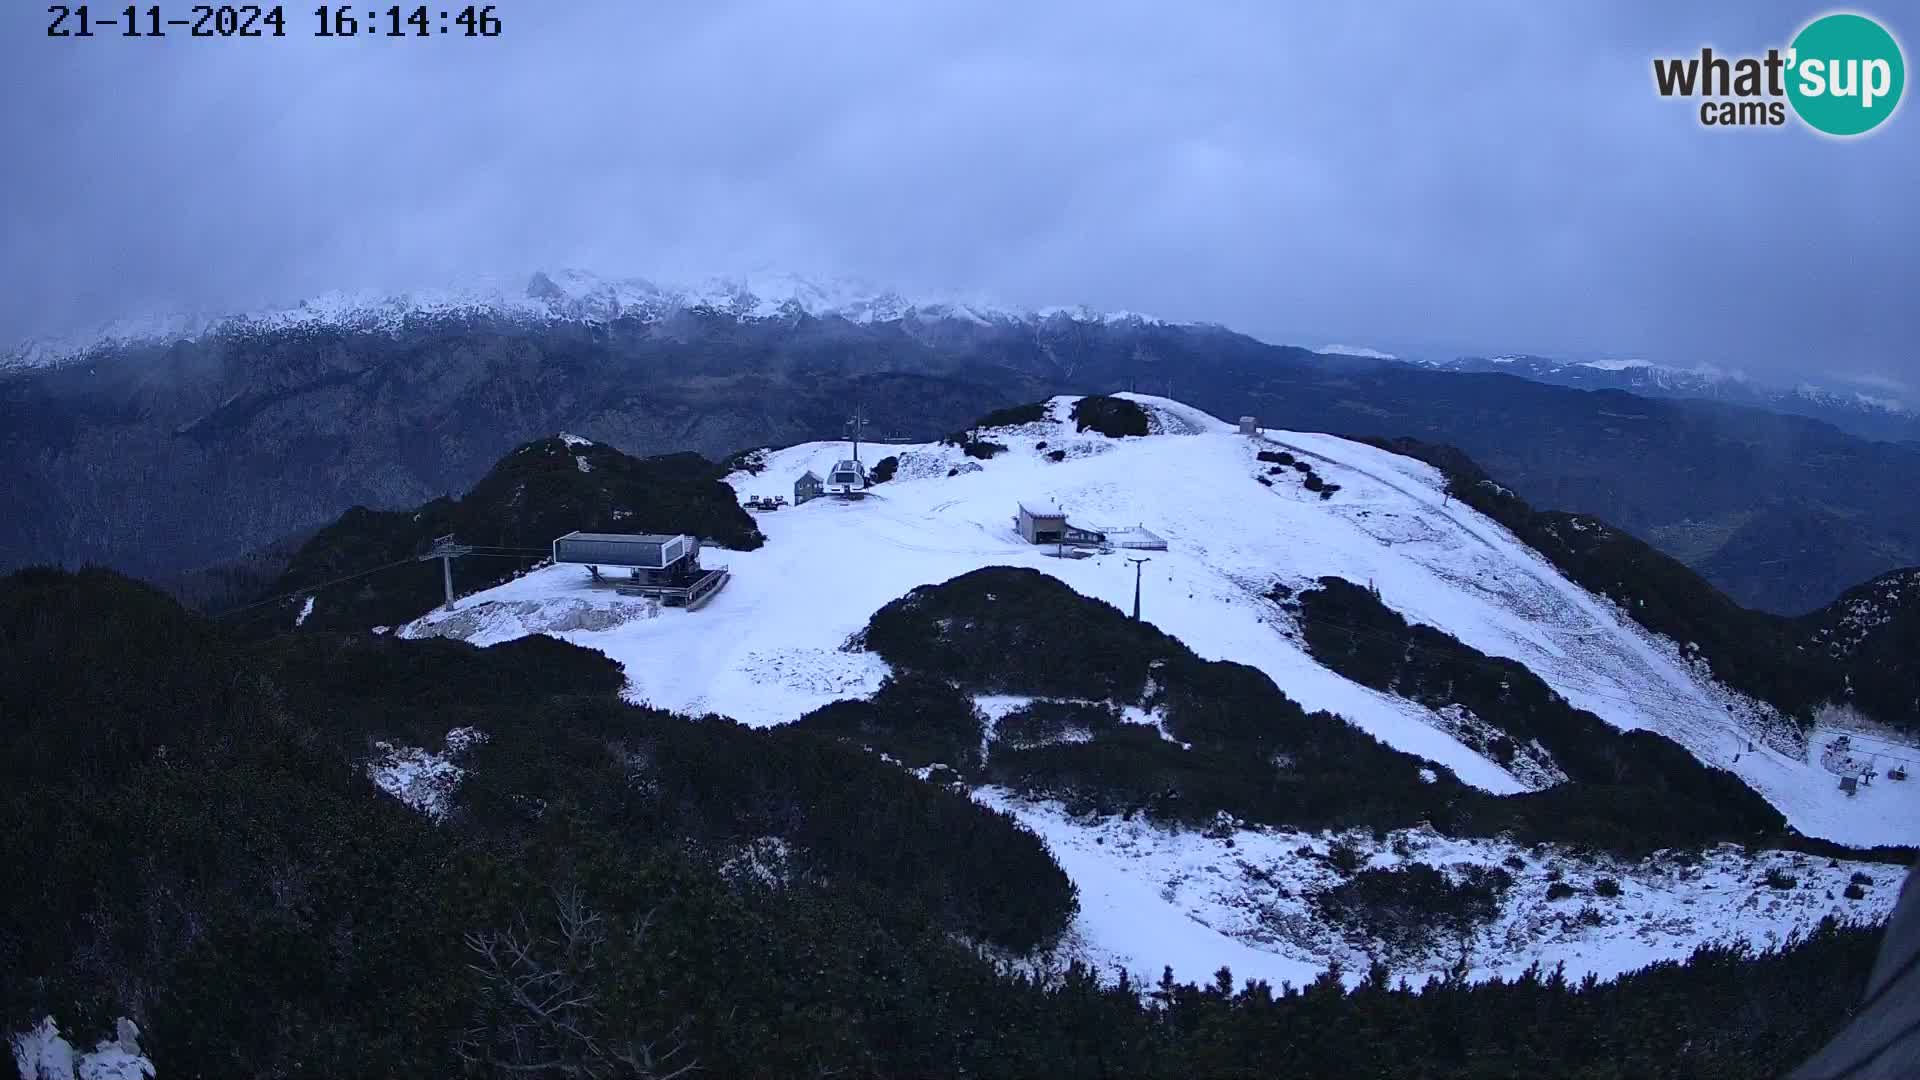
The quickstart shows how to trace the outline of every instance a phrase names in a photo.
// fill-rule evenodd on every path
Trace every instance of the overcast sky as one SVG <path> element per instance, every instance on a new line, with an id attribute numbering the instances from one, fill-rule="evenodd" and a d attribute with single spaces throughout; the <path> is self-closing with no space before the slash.
<path id="1" fill-rule="evenodd" d="M 331 40 L 311 38 L 314 4 L 290 4 L 287 40 L 49 40 L 41 4 L 7 3 L 0 20 L 0 343 L 157 308 L 235 310 L 332 289 L 432 287 L 474 275 L 571 266 L 672 278 L 695 272 L 774 268 L 995 295 L 1015 304 L 1079 303 L 1224 323 L 1272 340 L 1636 356 L 1770 372 L 1866 373 L 1919 387 L 1920 116 L 1910 104 L 1871 137 L 1840 143 L 1803 129 L 1703 130 L 1692 105 L 1654 95 L 1651 57 L 1782 46 L 1821 6 L 1735 2 L 1679 13 L 1669 4 L 1316 4 L 938 0 L 762 3 L 506 0 L 498 40 Z M 1920 41 L 1920 15 L 1885 5 L 1894 33 Z"/>

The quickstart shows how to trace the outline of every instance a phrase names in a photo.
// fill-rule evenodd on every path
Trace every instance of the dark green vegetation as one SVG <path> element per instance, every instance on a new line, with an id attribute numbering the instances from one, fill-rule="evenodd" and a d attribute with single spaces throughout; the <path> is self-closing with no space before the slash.
<path id="1" fill-rule="evenodd" d="M 1122 721 L 1119 711 L 1107 703 L 1038 699 L 1007 712 L 997 722 L 994 733 L 996 746 L 1016 750 L 1068 740 L 1088 739 L 1111 734 Z"/>
<path id="2" fill-rule="evenodd" d="M 796 724 L 796 728 L 850 741 L 894 758 L 905 766 L 915 768 L 941 763 L 963 774 L 973 774 L 981 764 L 982 721 L 971 702 L 935 679 L 910 675 L 889 677 L 872 698 L 837 701 L 812 712 Z"/>
<path id="3" fill-rule="evenodd" d="M 987 460 L 1008 449 L 1006 445 L 995 441 L 980 439 L 973 439 L 964 443 L 962 447 L 964 453 L 969 457 L 983 460 Z"/>
<path id="4" fill-rule="evenodd" d="M 1127 399 L 1096 395 L 1081 397 L 1073 404 L 1071 417 L 1079 431 L 1093 430 L 1110 438 L 1149 435 L 1148 415 L 1141 406 Z"/>
<path id="5" fill-rule="evenodd" d="M 686 1043 L 714 1075 L 797 1075 L 827 1062 L 869 1074 L 919 1071 L 950 1054 L 951 1032 L 979 1023 L 1002 982 L 950 934 L 1025 952 L 1054 938 L 1074 909 L 1073 888 L 1037 842 L 1006 818 L 867 755 L 799 731 L 751 731 L 717 718 L 694 722 L 619 703 L 620 672 L 601 655 L 537 637 L 485 650 L 447 641 L 400 642 L 365 635 L 299 634 L 248 644 L 145 587 L 104 572 L 23 571 L 0 587 L 0 859 L 19 869 L 0 889 L 0 1025 L 17 1032 L 50 1009 L 73 1031 L 105 1030 L 117 1014 L 136 1017 L 166 1075 L 456 1075 L 456 1049 L 518 1061 L 517 1014 L 490 965 L 517 941 L 595 1000 L 572 1018 L 604 1046 Z M 454 726 L 476 726 L 491 738 L 459 759 L 469 771 L 440 827 L 377 790 L 362 771 L 375 738 L 437 749 Z M 591 912 L 600 920 L 578 941 L 551 928 Z M 585 1046 L 562 1040 L 555 1053 L 590 1058 Z M 756 851 L 765 873 L 737 867 Z"/>
<path id="6" fill-rule="evenodd" d="M 463 499 L 439 499 L 411 511 L 376 511 L 357 506 L 300 546 L 283 572 L 262 592 L 272 596 L 316 588 L 314 611 L 300 627 L 304 630 L 357 630 L 406 622 L 430 610 L 444 595 L 440 563 L 406 561 L 428 548 L 433 538 L 453 533 L 461 543 L 522 551 L 518 559 L 487 552 L 457 561 L 455 589 L 466 593 L 498 583 L 539 559 L 555 538 L 571 531 L 690 533 L 709 543 L 746 551 L 765 541 L 713 464 L 692 453 L 637 459 L 605 445 L 573 445 L 554 437 L 529 444 L 506 455 Z M 303 602 L 299 596 L 246 613 L 246 623 L 270 629 L 290 627 Z M 403 565 L 330 587 L 319 587 L 337 578 L 398 562 Z"/>
<path id="7" fill-rule="evenodd" d="M 888 482 L 895 476 L 899 463 L 899 457 L 890 455 L 883 458 L 876 463 L 870 473 L 869 478 L 870 483 L 875 484 Z"/>
<path id="8" fill-rule="evenodd" d="M 986 428 L 1009 427 L 1041 422 L 1049 418 L 1049 402 L 1044 400 L 992 411 L 979 418 L 975 423 L 975 428 Z"/>
<path id="9" fill-rule="evenodd" d="M 1416 994 L 1377 971 L 1351 993 L 1329 978 L 1303 988 L 1234 985 L 1101 986 L 1082 968 L 1038 981 L 1008 976 L 955 940 L 955 934 L 1017 950 L 1052 937 L 1071 909 L 1072 890 L 1035 841 L 1005 819 L 865 753 L 803 731 L 748 731 L 715 716 L 693 722 L 618 703 L 619 672 L 601 656 L 541 637 L 490 648 L 323 632 L 245 640 L 114 574 L 25 571 L 0 586 L 0 859 L 17 870 L 0 883 L 0 1031 L 20 1031 L 50 1011 L 83 1044 L 126 1014 L 164 1076 L 648 1076 L 695 1063 L 709 1076 L 1120 1076 L 1744 1077 L 1774 1074 L 1829 1039 L 1852 1010 L 1878 945 L 1872 930 L 1827 927 L 1807 942 L 1754 955 L 1716 948 L 1600 986 L 1539 975 L 1482 984 L 1437 979 Z M 363 771 L 375 738 L 436 749 L 455 725 L 488 733 L 457 760 L 467 770 L 440 825 L 377 792 Z M 1376 919 L 1422 891 L 1370 878 L 1328 902 Z M 1484 882 L 1447 881 L 1447 919 L 1472 919 Z M 515 985 L 572 1002 L 542 1019 L 513 994 Z M 1090 687 L 1132 683 L 1119 672 L 1060 680 Z M 1073 709 L 1031 722 L 1106 724 Z"/>
<path id="10" fill-rule="evenodd" d="M 1731 774 L 1707 768 L 1664 736 L 1615 732 L 1589 714 L 1573 710 L 1521 666 L 1488 670 L 1478 655 L 1436 632 L 1416 665 L 1404 644 L 1426 628 L 1408 628 L 1363 590 L 1327 584 L 1312 610 L 1387 636 L 1383 651 L 1360 641 L 1318 640 L 1315 654 L 1364 682 L 1413 696 L 1446 696 L 1498 720 L 1514 740 L 1540 739 L 1575 781 L 1528 794 L 1495 797 L 1461 783 L 1444 767 L 1401 753 L 1328 712 L 1308 713 L 1253 667 L 1200 659 L 1177 640 L 1034 570 L 992 566 L 911 593 L 876 612 L 858 642 L 890 663 L 905 697 L 829 705 L 801 722 L 916 763 L 948 764 L 967 777 L 1062 800 L 1073 810 L 1146 814 L 1155 819 L 1203 827 L 1223 812 L 1247 821 L 1305 828 L 1395 828 L 1427 822 L 1449 835 L 1512 835 L 1523 842 L 1555 841 L 1631 855 L 1722 841 L 1825 848 L 1787 833 L 1780 815 Z M 1011 694 L 1106 703 L 1102 706 L 1052 705 L 1012 720 L 980 766 L 975 749 L 982 729 L 969 700 L 972 694 Z M 1113 705 L 1138 705 L 1164 717 L 1165 734 L 1147 725 L 1112 722 Z M 1049 731 L 1086 733 L 1086 741 L 1049 740 Z M 1886 850 L 1864 856 L 1905 860 L 1911 852 Z"/>
<path id="11" fill-rule="evenodd" d="M 1428 864 L 1417 862 L 1399 868 L 1362 870 L 1311 897 L 1314 906 L 1329 922 L 1383 942 L 1390 951 L 1420 949 L 1437 931 L 1464 938 L 1499 914 L 1502 898 L 1514 881 L 1504 869 L 1475 866 L 1460 867 L 1452 876 Z"/>
<path id="12" fill-rule="evenodd" d="M 1537 510 L 1491 478 L 1460 450 L 1403 439 L 1366 440 L 1433 465 L 1446 476 L 1450 494 L 1497 521 L 1554 563 L 1568 578 L 1617 602 L 1637 622 L 1697 651 L 1719 681 L 1773 704 L 1805 725 L 1818 705 L 1830 702 L 1853 703 L 1884 723 L 1913 730 L 1920 721 L 1920 571 L 1894 572 L 1849 590 L 1834 602 L 1806 616 L 1790 618 L 1741 607 L 1684 564 L 1593 516 Z"/>
<path id="13" fill-rule="evenodd" d="M 1340 485 L 1325 482 L 1308 462 L 1298 459 L 1288 451 L 1263 451 L 1256 453 L 1257 461 L 1271 463 L 1272 467 L 1267 470 L 1269 476 L 1285 475 L 1290 470 L 1299 475 L 1303 485 L 1307 490 L 1319 493 L 1322 499 L 1329 499 L 1340 490 Z M 1255 477 L 1271 487 L 1272 481 L 1263 477 Z"/>
<path id="14" fill-rule="evenodd" d="M 1439 709 L 1458 704 L 1503 735 L 1482 751 L 1504 765 L 1512 761 L 1518 744 L 1537 744 L 1572 782 L 1541 794 L 1568 807 L 1592 809 L 1592 818 L 1579 823 L 1587 838 L 1608 847 L 1630 846 L 1640 837 L 1667 835 L 1677 821 L 1692 835 L 1744 839 L 1784 829 L 1781 815 L 1732 773 L 1708 767 L 1669 738 L 1644 731 L 1621 732 L 1591 713 L 1575 708 L 1519 662 L 1484 655 L 1431 625 L 1409 624 L 1367 589 L 1333 576 L 1298 596 L 1305 640 L 1315 660 L 1359 683 Z"/>
<path id="15" fill-rule="evenodd" d="M 1835 603 L 1795 621 L 1793 629 L 1801 651 L 1840 674 L 1844 698 L 1877 718 L 1913 730 L 1920 730 L 1920 569 L 1891 573 L 1847 591 Z"/>

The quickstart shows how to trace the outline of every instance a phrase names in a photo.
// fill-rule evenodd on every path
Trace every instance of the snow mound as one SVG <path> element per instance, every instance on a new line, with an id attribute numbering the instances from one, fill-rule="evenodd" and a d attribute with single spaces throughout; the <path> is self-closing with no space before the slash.
<path id="1" fill-rule="evenodd" d="M 638 619 L 658 617 L 660 606 L 656 599 L 611 595 L 588 597 L 563 597 L 521 601 L 471 601 L 451 612 L 438 611 L 402 627 L 397 635 L 404 638 L 447 637 L 483 646 L 539 633 L 562 634 L 571 631 L 605 631 Z"/>

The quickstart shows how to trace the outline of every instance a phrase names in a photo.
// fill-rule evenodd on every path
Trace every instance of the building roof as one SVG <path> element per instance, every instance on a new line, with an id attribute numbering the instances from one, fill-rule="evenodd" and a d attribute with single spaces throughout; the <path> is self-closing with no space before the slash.
<path id="1" fill-rule="evenodd" d="M 1030 517 L 1039 518 L 1058 519 L 1064 521 L 1067 515 L 1064 511 L 1055 509 L 1043 509 L 1037 510 L 1022 502 L 1018 504 L 1019 511 Z"/>
<path id="2" fill-rule="evenodd" d="M 633 534 L 591 533 L 575 531 L 558 538 L 562 540 L 572 539 L 593 542 L 626 543 L 654 545 L 661 545 L 682 537 L 685 534 Z M 692 539 L 689 535 L 686 539 Z"/>
<path id="3" fill-rule="evenodd" d="M 817 482 L 822 479 L 809 468 L 796 482 L 810 478 Z"/>

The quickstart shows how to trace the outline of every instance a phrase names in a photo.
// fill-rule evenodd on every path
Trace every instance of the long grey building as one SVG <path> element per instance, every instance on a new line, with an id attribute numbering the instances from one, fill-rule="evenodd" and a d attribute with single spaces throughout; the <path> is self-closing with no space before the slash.
<path id="1" fill-rule="evenodd" d="M 688 535 L 588 533 L 574 531 L 553 541 L 553 562 L 585 565 L 593 584 L 612 587 L 625 594 L 655 597 L 668 606 L 698 608 L 726 583 L 730 573 L 726 568 L 704 569 L 700 564 L 700 540 Z M 626 575 L 603 575 L 602 566 L 627 570 Z"/>
<path id="2" fill-rule="evenodd" d="M 697 555 L 698 543 L 693 537 L 684 535 L 589 533 L 574 531 L 553 541 L 553 558 L 556 563 L 571 563 L 666 571 L 688 555 Z"/>

